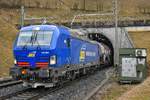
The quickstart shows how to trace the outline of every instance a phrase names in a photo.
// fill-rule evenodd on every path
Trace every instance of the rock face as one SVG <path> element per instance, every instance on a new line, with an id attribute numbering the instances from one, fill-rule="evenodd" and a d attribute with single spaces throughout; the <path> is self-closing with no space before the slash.
<path id="1" fill-rule="evenodd" d="M 0 3 L 0 7 L 17 7 L 21 5 L 21 0 L 1 0 Z"/>
<path id="2" fill-rule="evenodd" d="M 22 5 L 26 6 L 24 7 L 35 8 L 44 8 L 57 9 L 62 8 L 60 9 L 66 8 L 79 10 L 94 11 L 110 11 L 112 8 L 112 0 L 81 0 L 0 0 L 0 7 L 20 7 Z M 139 10 L 143 8 L 147 11 L 149 11 L 150 9 L 150 5 L 149 0 L 118 0 L 119 7 L 121 12 L 130 13 L 139 12 Z"/>
<path id="3" fill-rule="evenodd" d="M 0 2 L 0 6 L 3 7 L 20 7 L 22 5 L 26 6 L 24 7 L 35 8 L 55 8 L 53 9 L 58 8 L 59 8 L 59 7 L 61 4 L 61 2 L 57 2 L 60 0 L 1 0 Z"/>

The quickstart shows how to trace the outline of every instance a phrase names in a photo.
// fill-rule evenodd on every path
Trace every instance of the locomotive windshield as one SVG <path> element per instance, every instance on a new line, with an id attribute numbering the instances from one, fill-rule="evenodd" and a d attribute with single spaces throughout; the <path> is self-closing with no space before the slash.
<path id="1" fill-rule="evenodd" d="M 40 45 L 49 46 L 50 44 L 53 32 L 54 31 L 39 31 L 35 32 L 31 31 L 27 31 L 23 32 L 20 32 L 17 43 L 17 46 L 23 46 L 27 45 L 25 46 L 34 45 Z"/>

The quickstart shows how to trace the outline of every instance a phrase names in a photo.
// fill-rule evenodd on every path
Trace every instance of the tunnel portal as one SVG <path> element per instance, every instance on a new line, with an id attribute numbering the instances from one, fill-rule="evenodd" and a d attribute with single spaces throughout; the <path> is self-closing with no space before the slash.
<path id="1" fill-rule="evenodd" d="M 110 56 L 111 61 L 111 65 L 115 64 L 114 63 L 114 48 L 110 40 L 105 36 L 99 33 L 89 33 L 88 36 L 89 39 L 96 41 L 100 43 L 102 43 L 108 47 L 111 51 L 111 58 Z"/>

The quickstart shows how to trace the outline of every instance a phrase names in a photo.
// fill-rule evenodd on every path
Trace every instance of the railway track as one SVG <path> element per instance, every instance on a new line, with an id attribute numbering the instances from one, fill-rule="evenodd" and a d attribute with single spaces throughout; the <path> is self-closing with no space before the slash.
<path id="1" fill-rule="evenodd" d="M 22 84 L 22 81 L 21 80 L 17 81 L 10 79 L 11 80 L 7 80 L 0 82 L 0 89 L 9 87 L 14 85 L 21 84 Z"/>
<path id="2" fill-rule="evenodd" d="M 5 96 L 0 97 L 0 100 L 36 100 L 48 94 L 50 94 L 60 89 L 61 89 L 66 86 L 72 83 L 66 82 L 62 85 L 57 87 L 49 88 L 43 88 L 41 87 L 33 89 L 35 88 L 27 88 L 21 91 L 16 92 Z"/>
<path id="3" fill-rule="evenodd" d="M 50 88 L 44 89 L 46 88 L 35 88 L 37 89 L 29 88 L 25 88 L 21 89 L 18 91 L 2 96 L 0 96 L 0 100 L 39 100 L 59 100 L 57 99 L 66 100 L 84 100 L 82 99 L 88 100 L 92 95 L 89 96 L 89 92 L 90 94 L 92 89 L 93 91 L 93 87 L 98 87 L 99 82 L 101 82 L 102 86 L 105 84 L 104 80 L 106 81 L 108 80 L 105 80 L 105 76 L 101 76 L 105 74 L 105 72 L 107 69 L 102 70 L 104 71 L 97 71 L 97 74 L 93 74 L 89 76 L 90 75 L 84 76 L 82 77 L 77 79 L 70 82 L 66 82 L 62 85 L 58 87 Z M 109 79 L 107 77 L 111 75 L 106 76 L 106 79 Z M 89 97 L 88 99 L 84 98 L 88 96 Z M 99 75 L 95 77 L 98 73 Z M 89 82 L 91 82 L 90 84 L 89 86 Z M 104 81 L 101 81 L 102 80 Z M 84 92 L 86 93 L 83 93 Z"/>
<path id="4" fill-rule="evenodd" d="M 0 78 L 0 84 L 7 82 L 12 81 L 12 78 Z"/>
<path id="5" fill-rule="evenodd" d="M 13 79 L 9 77 L 5 77 L 7 78 L 0 78 L 0 84 L 3 84 L 4 83 L 13 81 Z"/>
<path id="6" fill-rule="evenodd" d="M 69 81 L 71 82 L 66 81 L 62 84 L 60 86 L 49 88 L 43 88 L 41 87 L 33 89 L 35 88 L 26 88 L 20 91 L 18 91 L 14 93 L 10 94 L 0 97 L 0 100 L 36 100 L 49 94 L 53 94 L 52 93 L 64 88 L 65 87 L 70 86 L 72 83 L 80 81 L 80 79 L 83 79 L 88 77 L 89 76 L 84 76 L 80 78 L 75 79 L 77 80 Z"/>
<path id="7" fill-rule="evenodd" d="M 4 79 L 0 79 L 0 100 L 1 100 L 1 97 L 11 94 L 15 92 L 23 90 L 24 88 L 22 85 L 23 82 L 20 80 L 17 81 L 12 79 L 13 78 L 2 78 Z"/>
<path id="8" fill-rule="evenodd" d="M 19 98 L 19 94 L 21 97 L 21 94 L 24 93 L 24 95 L 27 99 L 27 97 L 30 98 L 33 93 L 30 92 L 34 92 L 30 89 L 32 88 L 24 88 L 22 85 L 23 82 L 21 80 L 17 81 L 12 79 L 13 78 L 3 78 L 5 79 L 0 79 L 0 100 L 5 100 L 11 98 L 13 99 L 12 97 L 16 95 L 17 97 L 18 95 L 18 99 L 14 99 L 16 100 L 20 99 L 22 97 Z M 13 88 L 19 88 L 15 91 L 12 91 L 15 89 Z M 10 93 L 7 92 L 8 90 L 9 92 Z M 7 93 L 2 93 L 5 92 Z"/>

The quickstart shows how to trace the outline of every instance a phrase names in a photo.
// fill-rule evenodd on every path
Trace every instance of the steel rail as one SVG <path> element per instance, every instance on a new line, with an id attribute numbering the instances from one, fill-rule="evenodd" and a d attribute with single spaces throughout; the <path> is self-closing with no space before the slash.
<path id="1" fill-rule="evenodd" d="M 1 84 L 0 85 L 0 89 L 3 88 L 15 85 L 20 84 L 23 82 L 21 80 L 17 81 L 10 80 L 12 81 L 6 81 L 6 84 L 5 82 Z"/>

